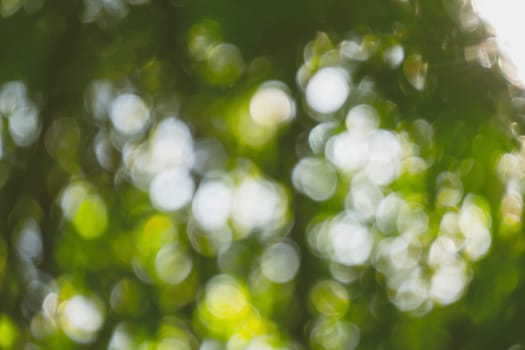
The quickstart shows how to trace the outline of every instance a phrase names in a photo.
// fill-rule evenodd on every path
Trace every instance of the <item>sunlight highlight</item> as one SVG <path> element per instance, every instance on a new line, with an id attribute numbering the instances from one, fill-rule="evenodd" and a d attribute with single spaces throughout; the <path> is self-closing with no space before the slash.
<path id="1" fill-rule="evenodd" d="M 81 295 L 76 295 L 61 304 L 59 308 L 59 323 L 63 330 L 70 338 L 79 343 L 89 343 L 95 340 L 98 330 L 102 327 L 104 320 L 103 310 L 98 300 Z"/>
<path id="2" fill-rule="evenodd" d="M 319 113 L 326 114 L 333 113 L 343 106 L 350 92 L 349 77 L 347 73 L 344 69 L 337 67 L 328 67 L 320 70 L 310 80 L 306 88 L 306 99 L 310 107 Z"/>
<path id="3" fill-rule="evenodd" d="M 110 118 L 115 128 L 120 132 L 126 135 L 134 135 L 139 133 L 144 129 L 150 118 L 150 111 L 142 99 L 136 95 L 132 94 L 122 94 L 113 101 L 110 111 Z"/>
<path id="4" fill-rule="evenodd" d="M 525 10 L 525 2 L 518 0 L 503 0 L 499 1 L 485 0 L 473 0 L 472 5 L 477 14 L 484 20 L 495 37 L 501 54 L 499 62 L 500 68 L 508 80 L 513 84 L 523 88 L 525 87 L 525 44 L 522 36 L 525 29 L 525 23 L 523 20 L 523 14 Z"/>
<path id="5" fill-rule="evenodd" d="M 251 98 L 249 108 L 252 119 L 258 124 L 264 126 L 271 127 L 290 120 L 295 117 L 295 103 L 289 95 L 287 91 L 287 87 L 283 83 L 276 81 L 271 81 L 262 85 Z"/>

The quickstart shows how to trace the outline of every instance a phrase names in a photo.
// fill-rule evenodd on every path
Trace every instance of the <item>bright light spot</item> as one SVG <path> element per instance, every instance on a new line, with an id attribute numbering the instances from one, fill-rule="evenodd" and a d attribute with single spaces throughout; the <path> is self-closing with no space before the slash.
<path id="1" fill-rule="evenodd" d="M 150 187 L 150 198 L 153 206 L 157 209 L 163 211 L 174 211 L 181 208 L 191 201 L 194 189 L 194 181 L 186 169 L 173 168 L 164 171 L 155 176 L 152 181 Z"/>
<path id="2" fill-rule="evenodd" d="M 348 40 L 342 41 L 340 49 L 342 54 L 348 58 L 358 61 L 364 61 L 368 60 L 371 56 L 375 48 L 372 42 L 364 38 L 361 42 L 354 40 Z"/>
<path id="3" fill-rule="evenodd" d="M 282 87 L 283 84 L 279 82 L 270 82 L 262 85 L 251 98 L 249 109 L 252 119 L 257 123 L 264 126 L 275 126 L 281 123 L 286 122 L 295 116 L 295 104 L 289 95 L 285 90 L 286 86 Z"/>
<path id="4" fill-rule="evenodd" d="M 244 179 L 235 190 L 234 194 L 233 211 L 233 218 L 236 224 L 242 229 L 249 231 L 256 229 L 275 229 L 285 214 L 286 206 L 286 200 L 285 196 L 276 185 L 268 181 L 253 179 Z"/>
<path id="5" fill-rule="evenodd" d="M 372 218 L 375 214 L 379 205 L 383 198 L 383 194 L 379 187 L 372 183 L 362 176 L 355 176 L 351 182 L 351 190 L 348 194 L 346 204 L 360 214 L 362 218 L 368 219 Z"/>
<path id="6" fill-rule="evenodd" d="M 466 267 L 461 263 L 458 263 L 442 267 L 437 270 L 432 277 L 431 281 L 430 296 L 437 302 L 444 305 L 450 304 L 459 299 L 461 296 L 465 288 L 468 281 L 466 271 Z"/>
<path id="7" fill-rule="evenodd" d="M 157 167 L 153 161 L 150 143 L 146 141 L 139 144 L 131 143 L 127 143 L 122 150 L 122 160 L 129 172 L 134 185 L 144 191 L 147 191 L 152 179 L 157 173 Z"/>
<path id="8" fill-rule="evenodd" d="M 122 153 L 122 157 L 124 164 L 129 172 L 136 187 L 146 191 L 151 185 L 152 178 L 165 170 L 172 168 L 177 168 L 188 171 L 193 166 L 195 159 L 193 148 L 193 141 L 191 133 L 187 125 L 183 122 L 173 117 L 164 118 L 153 130 L 150 139 L 140 143 L 135 143 L 129 142 L 125 144 Z"/>
<path id="9" fill-rule="evenodd" d="M 40 229 L 34 219 L 28 219 L 23 225 L 18 235 L 16 242 L 16 248 L 18 252 L 23 258 L 28 259 L 37 260 L 41 258 L 43 251 L 43 243 L 41 237 Z"/>
<path id="10" fill-rule="evenodd" d="M 395 45 L 386 49 L 383 53 L 383 59 L 387 64 L 389 67 L 393 69 L 398 67 L 402 62 L 404 58 L 404 50 L 402 46 L 400 45 Z"/>
<path id="11" fill-rule="evenodd" d="M 310 147 L 314 153 L 318 154 L 324 151 L 326 143 L 335 130 L 338 128 L 338 124 L 333 122 L 324 122 L 326 123 L 321 123 L 316 126 L 310 131 L 308 139 Z"/>
<path id="12" fill-rule="evenodd" d="M 423 234 L 427 232 L 428 228 L 429 219 L 426 211 L 424 207 L 417 203 L 404 203 L 399 209 L 397 220 L 397 228 L 399 232 L 409 232 L 413 234 Z"/>
<path id="13" fill-rule="evenodd" d="M 86 184 L 79 182 L 73 183 L 66 187 L 66 188 L 62 193 L 60 200 L 60 204 L 62 209 L 64 213 L 67 218 L 72 219 L 76 210 L 83 199 L 87 195 L 88 191 L 88 187 Z"/>
<path id="14" fill-rule="evenodd" d="M 472 5 L 477 13 L 489 26 L 495 35 L 502 56 L 500 60 L 500 67 L 505 75 L 513 84 L 524 87 L 525 81 L 525 46 L 523 40 L 523 33 L 525 29 L 525 23 L 523 20 L 523 13 L 525 10 L 525 4 L 520 0 L 503 0 L 499 1 L 483 0 L 472 0 Z"/>
<path id="15" fill-rule="evenodd" d="M 349 131 L 353 130 L 365 134 L 377 129 L 379 126 L 379 116 L 376 110 L 371 106 L 362 104 L 354 107 L 350 110 L 346 117 L 346 125 Z"/>
<path id="16" fill-rule="evenodd" d="M 100 305 L 92 299 L 82 295 L 75 295 L 70 299 L 61 304 L 59 308 L 59 322 L 64 332 L 73 340 L 80 343 L 89 343 L 95 340 L 96 333 L 101 327 L 104 321 L 103 311 Z"/>
<path id="17" fill-rule="evenodd" d="M 120 132 L 126 135 L 134 135 L 142 132 L 149 121 L 150 117 L 150 111 L 142 99 L 136 95 L 127 93 L 120 95 L 112 102 L 110 112 L 110 118 L 115 128 Z"/>
<path id="18" fill-rule="evenodd" d="M 426 160 L 420 157 L 416 156 L 409 156 L 404 159 L 403 163 L 403 167 L 406 174 L 415 175 L 423 173 L 429 168 L 429 165 Z M 448 194 L 454 195 L 457 194 L 457 191 L 455 191 Z"/>
<path id="19" fill-rule="evenodd" d="M 373 132 L 368 139 L 369 149 L 369 156 L 368 163 L 365 170 L 371 181 L 378 185 L 387 185 L 396 179 L 400 171 L 402 150 L 401 145 L 397 137 L 389 131 L 383 130 L 378 130 Z"/>
<path id="20" fill-rule="evenodd" d="M 48 319 L 52 319 L 52 318 L 56 317 L 56 312 L 57 314 L 59 295 L 55 292 L 49 292 L 44 298 L 42 302 L 42 312 L 44 316 Z"/>
<path id="21" fill-rule="evenodd" d="M 233 191 L 231 187 L 222 181 L 207 181 L 200 184 L 194 198 L 192 208 L 193 215 L 202 228 L 208 230 L 214 230 L 225 226 L 229 218 L 232 209 Z"/>
<path id="22" fill-rule="evenodd" d="M 499 158 L 497 167 L 499 176 L 504 182 L 508 182 L 514 179 L 519 179 L 523 178 L 525 172 L 524 165 L 519 156 L 515 154 L 509 153 L 505 153 Z"/>
<path id="23" fill-rule="evenodd" d="M 429 289 L 428 283 L 416 273 L 407 276 L 396 290 L 394 297 L 392 301 L 401 311 L 413 311 L 420 307 L 428 299 Z"/>
<path id="24" fill-rule="evenodd" d="M 163 120 L 156 127 L 151 137 L 151 164 L 154 172 L 165 169 L 169 167 L 180 167 L 191 168 L 194 162 L 193 147 L 193 142 L 191 133 L 187 125 L 176 118 L 171 117 Z"/>
<path id="25" fill-rule="evenodd" d="M 112 335 L 108 346 L 108 350 L 125 350 L 130 349 L 135 347 L 131 336 L 125 329 L 124 325 L 119 325 L 114 331 Z"/>
<path id="26" fill-rule="evenodd" d="M 295 188 L 315 201 L 322 201 L 331 197 L 335 192 L 337 185 L 337 175 L 335 170 L 331 164 L 320 158 L 302 158 L 292 171 L 292 181 Z"/>
<path id="27" fill-rule="evenodd" d="M 5 116 L 9 116 L 18 109 L 25 107 L 28 102 L 26 95 L 26 87 L 24 83 L 19 81 L 13 81 L 3 84 L 0 92 L 0 113 Z"/>
<path id="28" fill-rule="evenodd" d="M 220 275 L 213 278 L 208 284 L 206 290 L 206 304 L 210 312 L 217 317 L 221 319 L 227 319 L 234 318 L 247 311 L 249 304 L 241 287 L 235 279 L 227 275 Z"/>
<path id="29" fill-rule="evenodd" d="M 347 73 L 344 69 L 335 67 L 327 67 L 319 70 L 310 80 L 306 88 L 306 99 L 309 105 L 316 111 L 320 113 L 327 114 L 335 112 L 343 106 L 350 92 L 349 78 Z"/>
<path id="30" fill-rule="evenodd" d="M 438 236 L 431 245 L 428 257 L 428 264 L 432 267 L 437 267 L 452 264 L 459 256 L 459 248 L 456 244 L 451 238 L 444 236 Z"/>
<path id="31" fill-rule="evenodd" d="M 115 156 L 115 151 L 108 136 L 104 132 L 100 131 L 96 136 L 94 142 L 94 149 L 95 155 L 99 164 L 102 168 L 106 170 L 110 170 L 114 169 L 116 161 Z"/>
<path id="32" fill-rule="evenodd" d="M 191 272 L 193 263 L 191 256 L 187 251 L 182 250 L 176 245 L 171 244 L 163 247 L 158 253 L 155 259 L 155 271 L 161 280 L 169 284 L 177 284 L 183 281 Z"/>
<path id="33" fill-rule="evenodd" d="M 331 137 L 326 145 L 325 152 L 327 159 L 331 161 L 336 167 L 345 172 L 353 172 L 365 165 L 368 159 L 369 145 L 366 137 L 355 132 L 344 132 Z"/>
<path id="34" fill-rule="evenodd" d="M 335 218 L 331 225 L 328 233 L 330 238 L 332 255 L 334 259 L 341 264 L 350 265 L 360 265 L 365 263 L 368 259 L 372 251 L 373 243 L 373 239 L 366 226 L 362 225 L 349 215 L 345 214 L 346 215 Z"/>
<path id="35" fill-rule="evenodd" d="M 36 140 L 40 131 L 40 126 L 37 109 L 34 107 L 27 107 L 21 108 L 12 113 L 9 119 L 9 131 L 13 140 L 18 146 L 23 147 L 28 146 Z"/>
<path id="36" fill-rule="evenodd" d="M 465 252 L 475 261 L 487 253 L 491 245 L 491 236 L 489 228 L 491 223 L 489 214 L 484 211 L 480 206 L 476 204 L 476 197 L 470 195 L 465 198 L 458 220 L 459 227 L 465 238 Z"/>
<path id="37" fill-rule="evenodd" d="M 374 130 L 376 123 L 373 110 L 368 107 L 362 106 L 358 106 L 351 110 L 347 118 L 347 125 L 350 130 L 331 137 L 326 146 L 325 153 L 327 158 L 338 168 L 347 173 L 351 173 L 363 168 L 368 177 L 374 184 L 382 186 L 387 185 L 396 179 L 400 172 L 402 156 L 402 147 L 398 138 L 392 133 L 386 130 Z"/>
<path id="38" fill-rule="evenodd" d="M 470 235 L 466 237 L 465 242 L 465 252 L 471 259 L 475 261 L 479 259 L 487 253 L 490 248 L 492 239 L 489 229 L 482 229 L 478 231 L 472 231 Z"/>
<path id="39" fill-rule="evenodd" d="M 421 253 L 421 246 L 417 237 L 412 237 L 408 234 L 407 234 L 393 238 L 389 243 L 389 247 L 388 252 L 391 264 L 395 269 L 400 270 L 404 270 L 409 269 L 414 267 L 418 264 Z"/>
<path id="40" fill-rule="evenodd" d="M 464 234 L 468 237 L 474 231 L 478 230 L 481 228 L 485 228 L 490 225 L 490 221 L 483 209 L 471 201 L 470 202 L 468 196 L 464 202 L 463 206 L 462 206 L 459 218 L 459 227 Z"/>
<path id="41" fill-rule="evenodd" d="M 405 202 L 400 196 L 395 193 L 391 193 L 384 198 L 378 206 L 376 212 L 376 221 L 378 226 L 382 231 L 386 233 L 391 232 L 395 229 L 397 224 L 398 212 Z"/>
<path id="42" fill-rule="evenodd" d="M 290 244 L 282 242 L 278 242 L 270 246 L 265 249 L 261 259 L 261 266 L 263 275 L 273 282 L 280 283 L 285 283 L 293 279 L 297 272 L 300 264 L 300 260 L 299 255 L 295 247 Z"/>
<path id="43" fill-rule="evenodd" d="M 450 212 L 445 213 L 441 219 L 441 221 L 439 227 L 440 232 L 446 235 L 450 236 L 454 236 L 460 232 L 458 221 L 459 221 L 459 217 L 458 213 L 452 211 L 448 211 Z"/>

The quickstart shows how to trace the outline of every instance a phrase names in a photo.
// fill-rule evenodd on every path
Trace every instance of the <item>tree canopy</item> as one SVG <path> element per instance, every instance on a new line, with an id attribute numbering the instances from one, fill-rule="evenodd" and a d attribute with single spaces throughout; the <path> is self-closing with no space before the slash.
<path id="1" fill-rule="evenodd" d="M 179 349 L 183 350 L 356 349 L 525 349 L 522 327 L 525 321 L 525 240 L 522 223 L 525 186 L 525 151 L 521 129 L 525 112 L 525 65 L 519 1 L 333 0 L 246 1 L 180 0 L 86 0 L 80 1 L 0 0 L 0 321 L 0 349 Z"/>

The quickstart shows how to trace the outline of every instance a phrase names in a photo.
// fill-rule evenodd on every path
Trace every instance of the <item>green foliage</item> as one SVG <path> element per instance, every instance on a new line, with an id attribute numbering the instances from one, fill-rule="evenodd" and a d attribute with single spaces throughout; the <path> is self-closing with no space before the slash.
<path id="1" fill-rule="evenodd" d="M 55 2 L 43 0 L 0 0 L 0 227 L 0 349 L 320 349 L 519 349 L 524 346 L 521 327 L 525 320 L 523 208 L 525 153 L 521 134 L 524 94 L 495 38 L 487 40 L 496 30 L 482 22 L 468 1 L 338 1 L 304 0 L 251 2 L 199 0 L 192 1 L 94 0 Z"/>

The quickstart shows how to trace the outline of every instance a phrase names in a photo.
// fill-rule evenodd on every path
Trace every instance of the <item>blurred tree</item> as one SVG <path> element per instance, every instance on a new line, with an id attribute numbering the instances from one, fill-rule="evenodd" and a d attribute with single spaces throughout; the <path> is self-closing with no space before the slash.
<path id="1" fill-rule="evenodd" d="M 521 118 L 525 109 L 520 44 L 519 2 L 391 0 L 351 1 L 296 0 L 285 2 L 102 0 L 58 2 L 42 0 L 0 0 L 0 216 L 0 349 L 356 349 L 521 349 L 525 346 L 520 325 L 525 321 L 523 207 L 525 168 Z"/>

